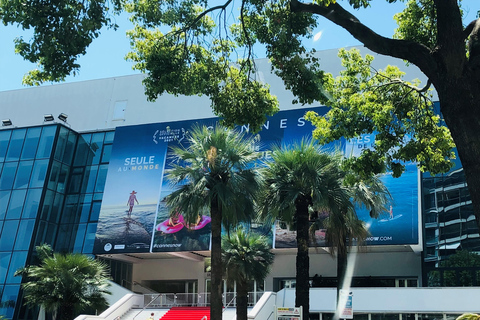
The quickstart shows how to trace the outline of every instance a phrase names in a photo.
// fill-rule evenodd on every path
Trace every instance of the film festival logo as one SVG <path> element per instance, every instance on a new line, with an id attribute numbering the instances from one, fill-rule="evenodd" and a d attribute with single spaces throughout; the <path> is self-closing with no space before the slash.
<path id="1" fill-rule="evenodd" d="M 171 129 L 168 125 L 165 130 L 156 130 L 152 137 L 155 144 L 159 144 L 159 141 L 168 142 L 176 141 L 179 143 L 184 139 L 185 139 L 187 131 L 182 127 L 183 128 Z"/>

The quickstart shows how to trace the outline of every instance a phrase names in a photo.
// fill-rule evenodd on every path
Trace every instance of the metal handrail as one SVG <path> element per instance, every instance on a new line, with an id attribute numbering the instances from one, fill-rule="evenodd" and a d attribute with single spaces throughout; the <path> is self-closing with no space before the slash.
<path id="1" fill-rule="evenodd" d="M 236 294 L 237 296 L 236 292 L 233 297 L 226 305 L 223 309 L 222 312 L 222 314 L 236 298 Z"/>
<path id="2" fill-rule="evenodd" d="M 156 299 L 151 299 L 151 301 L 145 305 L 144 306 L 133 318 L 132 320 L 136 320 L 134 319 L 141 313 L 151 304 L 159 297 L 161 296 L 161 293 L 160 293 L 154 298 Z"/>

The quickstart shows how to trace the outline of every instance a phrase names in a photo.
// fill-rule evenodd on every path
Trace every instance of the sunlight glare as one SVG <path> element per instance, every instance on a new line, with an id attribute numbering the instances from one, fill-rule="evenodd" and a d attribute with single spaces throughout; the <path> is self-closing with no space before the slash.
<path id="1" fill-rule="evenodd" d="M 315 34 L 313 38 L 314 42 L 320 40 L 322 36 L 323 32 L 323 30 L 319 31 L 319 32 Z"/>

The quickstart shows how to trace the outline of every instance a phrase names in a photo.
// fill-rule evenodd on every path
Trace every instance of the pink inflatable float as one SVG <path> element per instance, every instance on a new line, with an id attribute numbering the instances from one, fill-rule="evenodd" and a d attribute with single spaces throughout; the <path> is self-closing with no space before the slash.
<path id="1" fill-rule="evenodd" d="M 197 224 L 187 225 L 187 227 L 191 230 L 197 230 L 201 229 L 207 225 L 207 224 L 211 222 L 211 217 L 209 216 L 202 215 L 200 222 Z"/>
<path id="2" fill-rule="evenodd" d="M 175 225 L 173 226 L 169 225 L 169 223 L 170 219 L 167 219 L 161 223 L 156 226 L 156 230 L 159 231 L 166 233 L 175 233 L 181 230 L 184 226 L 185 221 L 182 215 L 179 215 Z"/>

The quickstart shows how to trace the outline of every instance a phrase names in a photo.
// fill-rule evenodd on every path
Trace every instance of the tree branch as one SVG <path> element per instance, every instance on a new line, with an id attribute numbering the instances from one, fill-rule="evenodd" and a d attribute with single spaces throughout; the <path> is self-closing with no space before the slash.
<path id="1" fill-rule="evenodd" d="M 345 29 L 355 38 L 364 44 L 365 47 L 377 53 L 394 57 L 408 61 L 420 68 L 420 69 L 434 84 L 437 77 L 437 65 L 430 49 L 423 45 L 412 41 L 391 39 L 381 36 L 363 24 L 353 15 L 337 3 L 333 3 L 327 6 L 310 3 L 303 3 L 297 0 L 291 0 L 291 7 L 293 12 L 307 12 L 320 15 Z"/>
<path id="2" fill-rule="evenodd" d="M 227 0 L 224 4 L 209 8 L 201 13 L 191 22 L 189 24 L 178 30 L 170 32 L 173 34 L 180 34 L 184 32 L 185 32 L 191 28 L 199 21 L 205 16 L 209 13 L 218 10 L 226 10 L 226 9 L 230 3 L 231 4 L 233 0 Z"/>
<path id="3" fill-rule="evenodd" d="M 452 76 L 459 77 L 461 76 L 466 59 L 465 48 L 465 39 L 463 36 L 464 32 L 462 22 L 461 12 L 457 0 L 433 0 L 436 8 L 437 16 L 437 50 L 440 59 L 439 61 L 448 74 Z"/>

